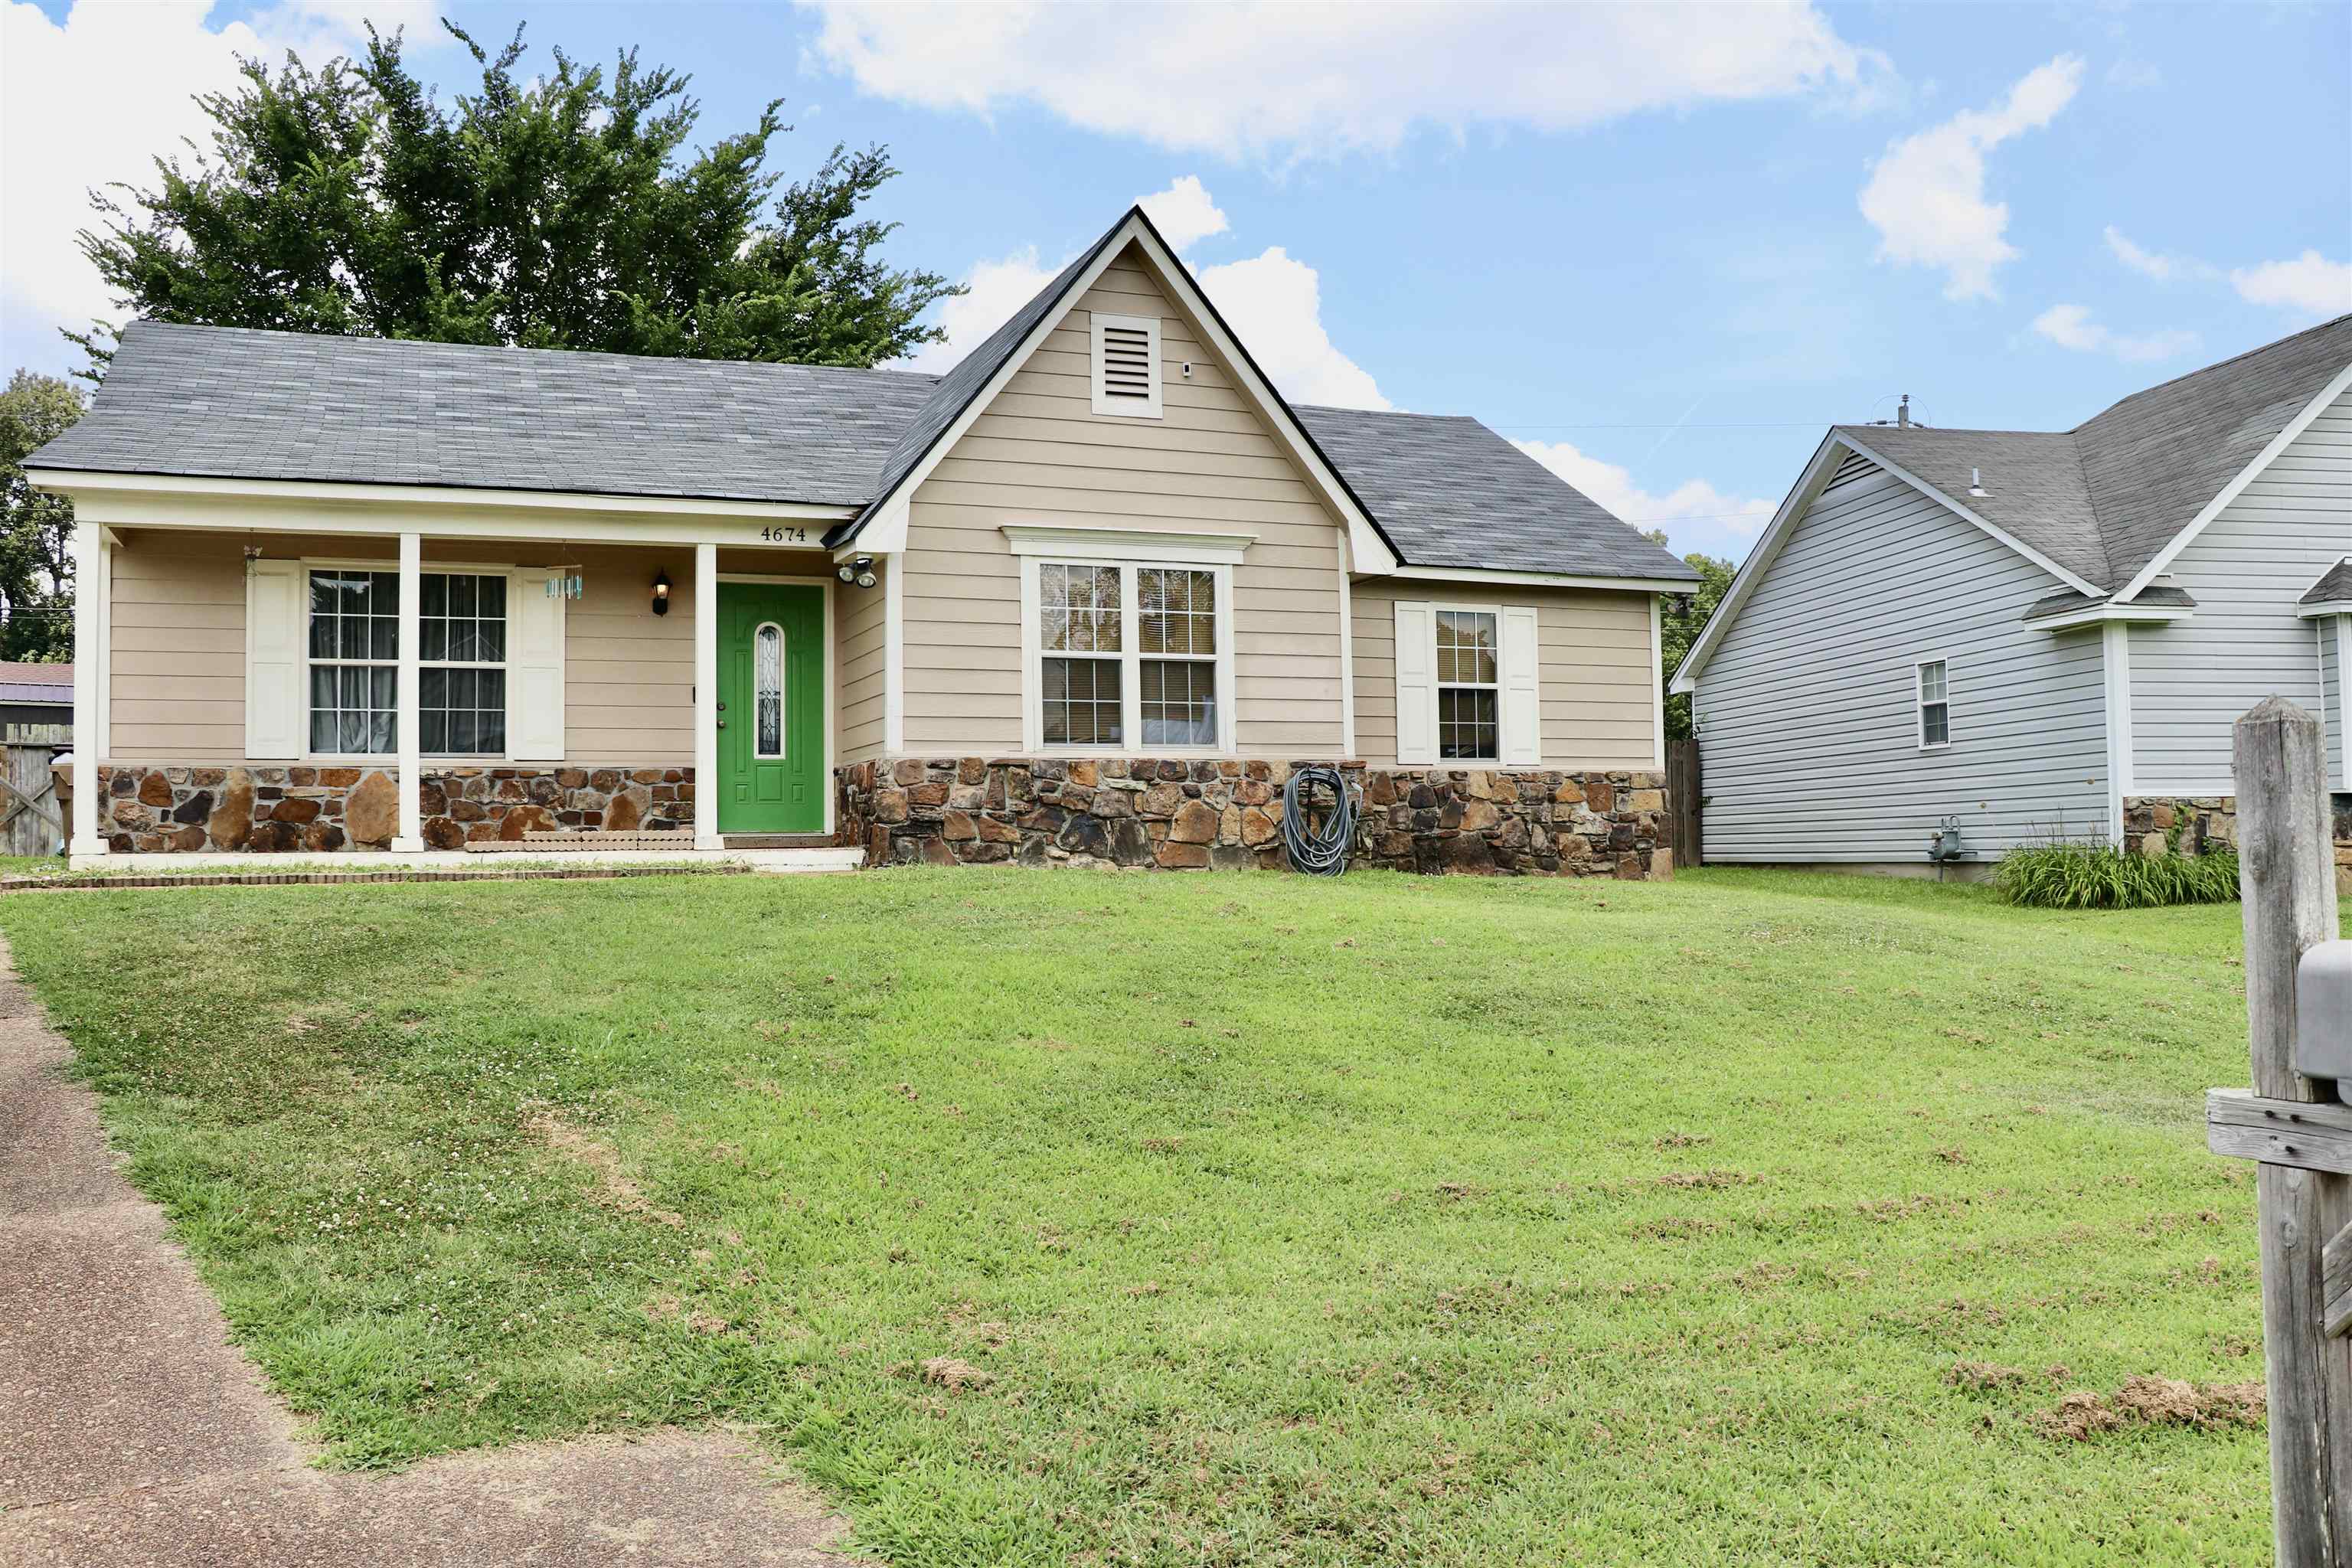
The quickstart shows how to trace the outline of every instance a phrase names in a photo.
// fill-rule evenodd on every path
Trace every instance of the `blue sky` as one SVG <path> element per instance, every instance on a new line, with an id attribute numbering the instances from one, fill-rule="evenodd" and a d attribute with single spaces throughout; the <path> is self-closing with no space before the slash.
<path id="1" fill-rule="evenodd" d="M 6 363 L 60 370 L 72 362 L 53 326 L 104 305 L 69 241 L 85 184 L 141 173 L 140 156 L 189 128 L 185 94 L 217 83 L 232 48 L 346 47 L 359 13 L 408 25 L 421 75 L 456 89 L 468 61 L 437 37 L 436 10 L 493 42 L 526 21 L 533 47 L 604 60 L 621 46 L 693 74 L 710 136 L 741 127 L 773 96 L 799 128 L 780 145 L 783 168 L 803 169 L 836 140 L 887 142 L 904 172 L 879 204 L 903 225 L 892 258 L 976 281 L 973 299 L 946 318 L 966 344 L 1134 200 L 1152 195 L 1204 282 L 1290 396 L 1478 416 L 1633 521 L 1664 523 L 1677 547 L 1740 554 L 1830 422 L 1886 416 L 1904 391 L 1929 423 L 2063 428 L 2132 391 L 2352 309 L 2352 5 L 2315 5 L 1538 6 L 906 7 L 583 4 L 135 5 L 8 3 L 0 201 Z M 56 126 L 99 108 L 107 125 L 61 150 Z"/>

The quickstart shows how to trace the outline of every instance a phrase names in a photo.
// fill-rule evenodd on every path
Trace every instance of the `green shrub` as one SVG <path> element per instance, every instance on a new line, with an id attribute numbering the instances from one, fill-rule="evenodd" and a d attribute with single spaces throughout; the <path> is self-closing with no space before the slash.
<path id="1" fill-rule="evenodd" d="M 2239 860 L 2234 848 L 2215 847 L 2197 856 L 2183 856 L 2171 845 L 2163 855 L 2150 857 L 2105 844 L 2057 842 L 2011 851 L 1998 865 L 1994 884 L 2002 898 L 2015 904 L 2053 909 L 2133 909 L 2191 903 L 2235 901 L 2239 897 Z"/>

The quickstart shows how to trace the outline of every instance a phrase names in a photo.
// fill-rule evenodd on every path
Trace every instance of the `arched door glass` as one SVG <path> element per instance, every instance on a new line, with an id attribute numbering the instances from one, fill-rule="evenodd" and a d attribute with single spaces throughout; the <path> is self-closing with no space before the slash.
<path id="1" fill-rule="evenodd" d="M 758 627 L 754 641 L 754 672 L 756 754 L 761 758 L 781 758 L 784 753 L 783 731 L 783 635 L 775 623 L 766 623 Z"/>

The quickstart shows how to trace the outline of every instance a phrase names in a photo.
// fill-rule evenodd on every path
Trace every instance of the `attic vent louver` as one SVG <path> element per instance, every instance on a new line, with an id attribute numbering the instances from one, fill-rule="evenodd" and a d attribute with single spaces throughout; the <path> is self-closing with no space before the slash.
<path id="1" fill-rule="evenodd" d="M 1097 313 L 1092 317 L 1092 409 L 1099 415 L 1157 418 L 1161 416 L 1160 325 L 1159 319 Z"/>

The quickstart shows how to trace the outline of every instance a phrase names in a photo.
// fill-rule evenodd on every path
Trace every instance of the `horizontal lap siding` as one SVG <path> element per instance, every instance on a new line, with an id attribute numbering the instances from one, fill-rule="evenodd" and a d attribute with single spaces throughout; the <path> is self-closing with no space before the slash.
<path id="1" fill-rule="evenodd" d="M 877 584 L 871 589 L 842 588 L 836 601 L 836 688 L 838 762 L 858 762 L 880 753 L 885 749 L 887 689 L 887 576 L 890 563 L 876 563 Z"/>
<path id="2" fill-rule="evenodd" d="M 2352 791 L 2352 715 L 2346 707 L 2346 644 L 2352 639 L 2352 617 L 2339 616 L 2321 619 L 2322 714 L 2327 735 L 2327 775 L 2336 790 Z"/>
<path id="3" fill-rule="evenodd" d="M 1651 647 L 1650 595 L 1643 594 L 1501 585 L 1489 587 L 1366 577 L 1351 584 L 1358 753 L 1372 767 L 1396 766 L 1395 603 L 1402 600 L 1444 604 L 1532 605 L 1538 612 L 1538 664 L 1543 766 L 1558 768 L 1650 769 L 1656 767 L 1654 703 L 1658 683 Z"/>
<path id="4" fill-rule="evenodd" d="M 197 762 L 244 760 L 245 590 L 242 536 L 130 530 L 113 559 L 111 752 L 120 758 Z M 560 553 L 583 571 L 583 597 L 566 603 L 566 756 L 583 762 L 685 764 L 692 758 L 692 634 L 694 609 L 690 552 L 580 546 Z M 396 546 L 391 538 L 256 536 L 269 557 L 363 561 L 396 571 Z M 426 565 L 481 563 L 517 565 L 557 563 L 543 545 L 425 540 Z M 663 568 L 676 580 L 668 616 L 651 614 L 651 580 Z"/>
<path id="5" fill-rule="evenodd" d="M 1696 696 L 1706 786 L 1705 844 L 1708 861 L 1919 861 L 1942 817 L 1958 816 L 1971 847 L 1990 853 L 2056 835 L 2104 836 L 2106 812 L 2102 658 L 2097 631 L 2035 632 L 2018 624 L 2027 605 L 2059 586 L 2050 575 L 1899 480 L 1853 458 L 1799 521 L 1699 679 Z M 1914 679 L 1917 661 L 1939 657 L 1949 660 L 1953 744 L 1941 752 L 1918 749 Z"/>
<path id="6" fill-rule="evenodd" d="M 2198 602 L 2191 620 L 2133 628 L 2134 795 L 2210 796 L 2231 794 L 2231 727 L 2239 717 L 2267 697 L 2283 696 L 2314 711 L 2322 710 L 2319 635 L 2313 621 L 2296 616 L 2296 600 L 2331 564 L 2352 552 L 2352 394 L 2347 394 L 2305 430 L 2173 561 L 2167 577 Z M 2325 715 L 2331 733 L 2341 728 L 2341 707 Z"/>
<path id="7" fill-rule="evenodd" d="M 1001 531 L 1005 524 L 1058 523 L 1091 528 L 1256 534 L 1234 578 L 1235 707 L 1238 750 L 1255 756 L 1336 756 L 1341 748 L 1338 521 L 1185 317 L 1129 256 L 1107 270 L 915 493 L 910 512 L 904 597 L 907 751 L 1012 752 L 1023 743 L 1019 565 Z M 1093 311 L 1157 317 L 1161 321 L 1163 419 L 1095 416 L 1087 380 Z"/>

